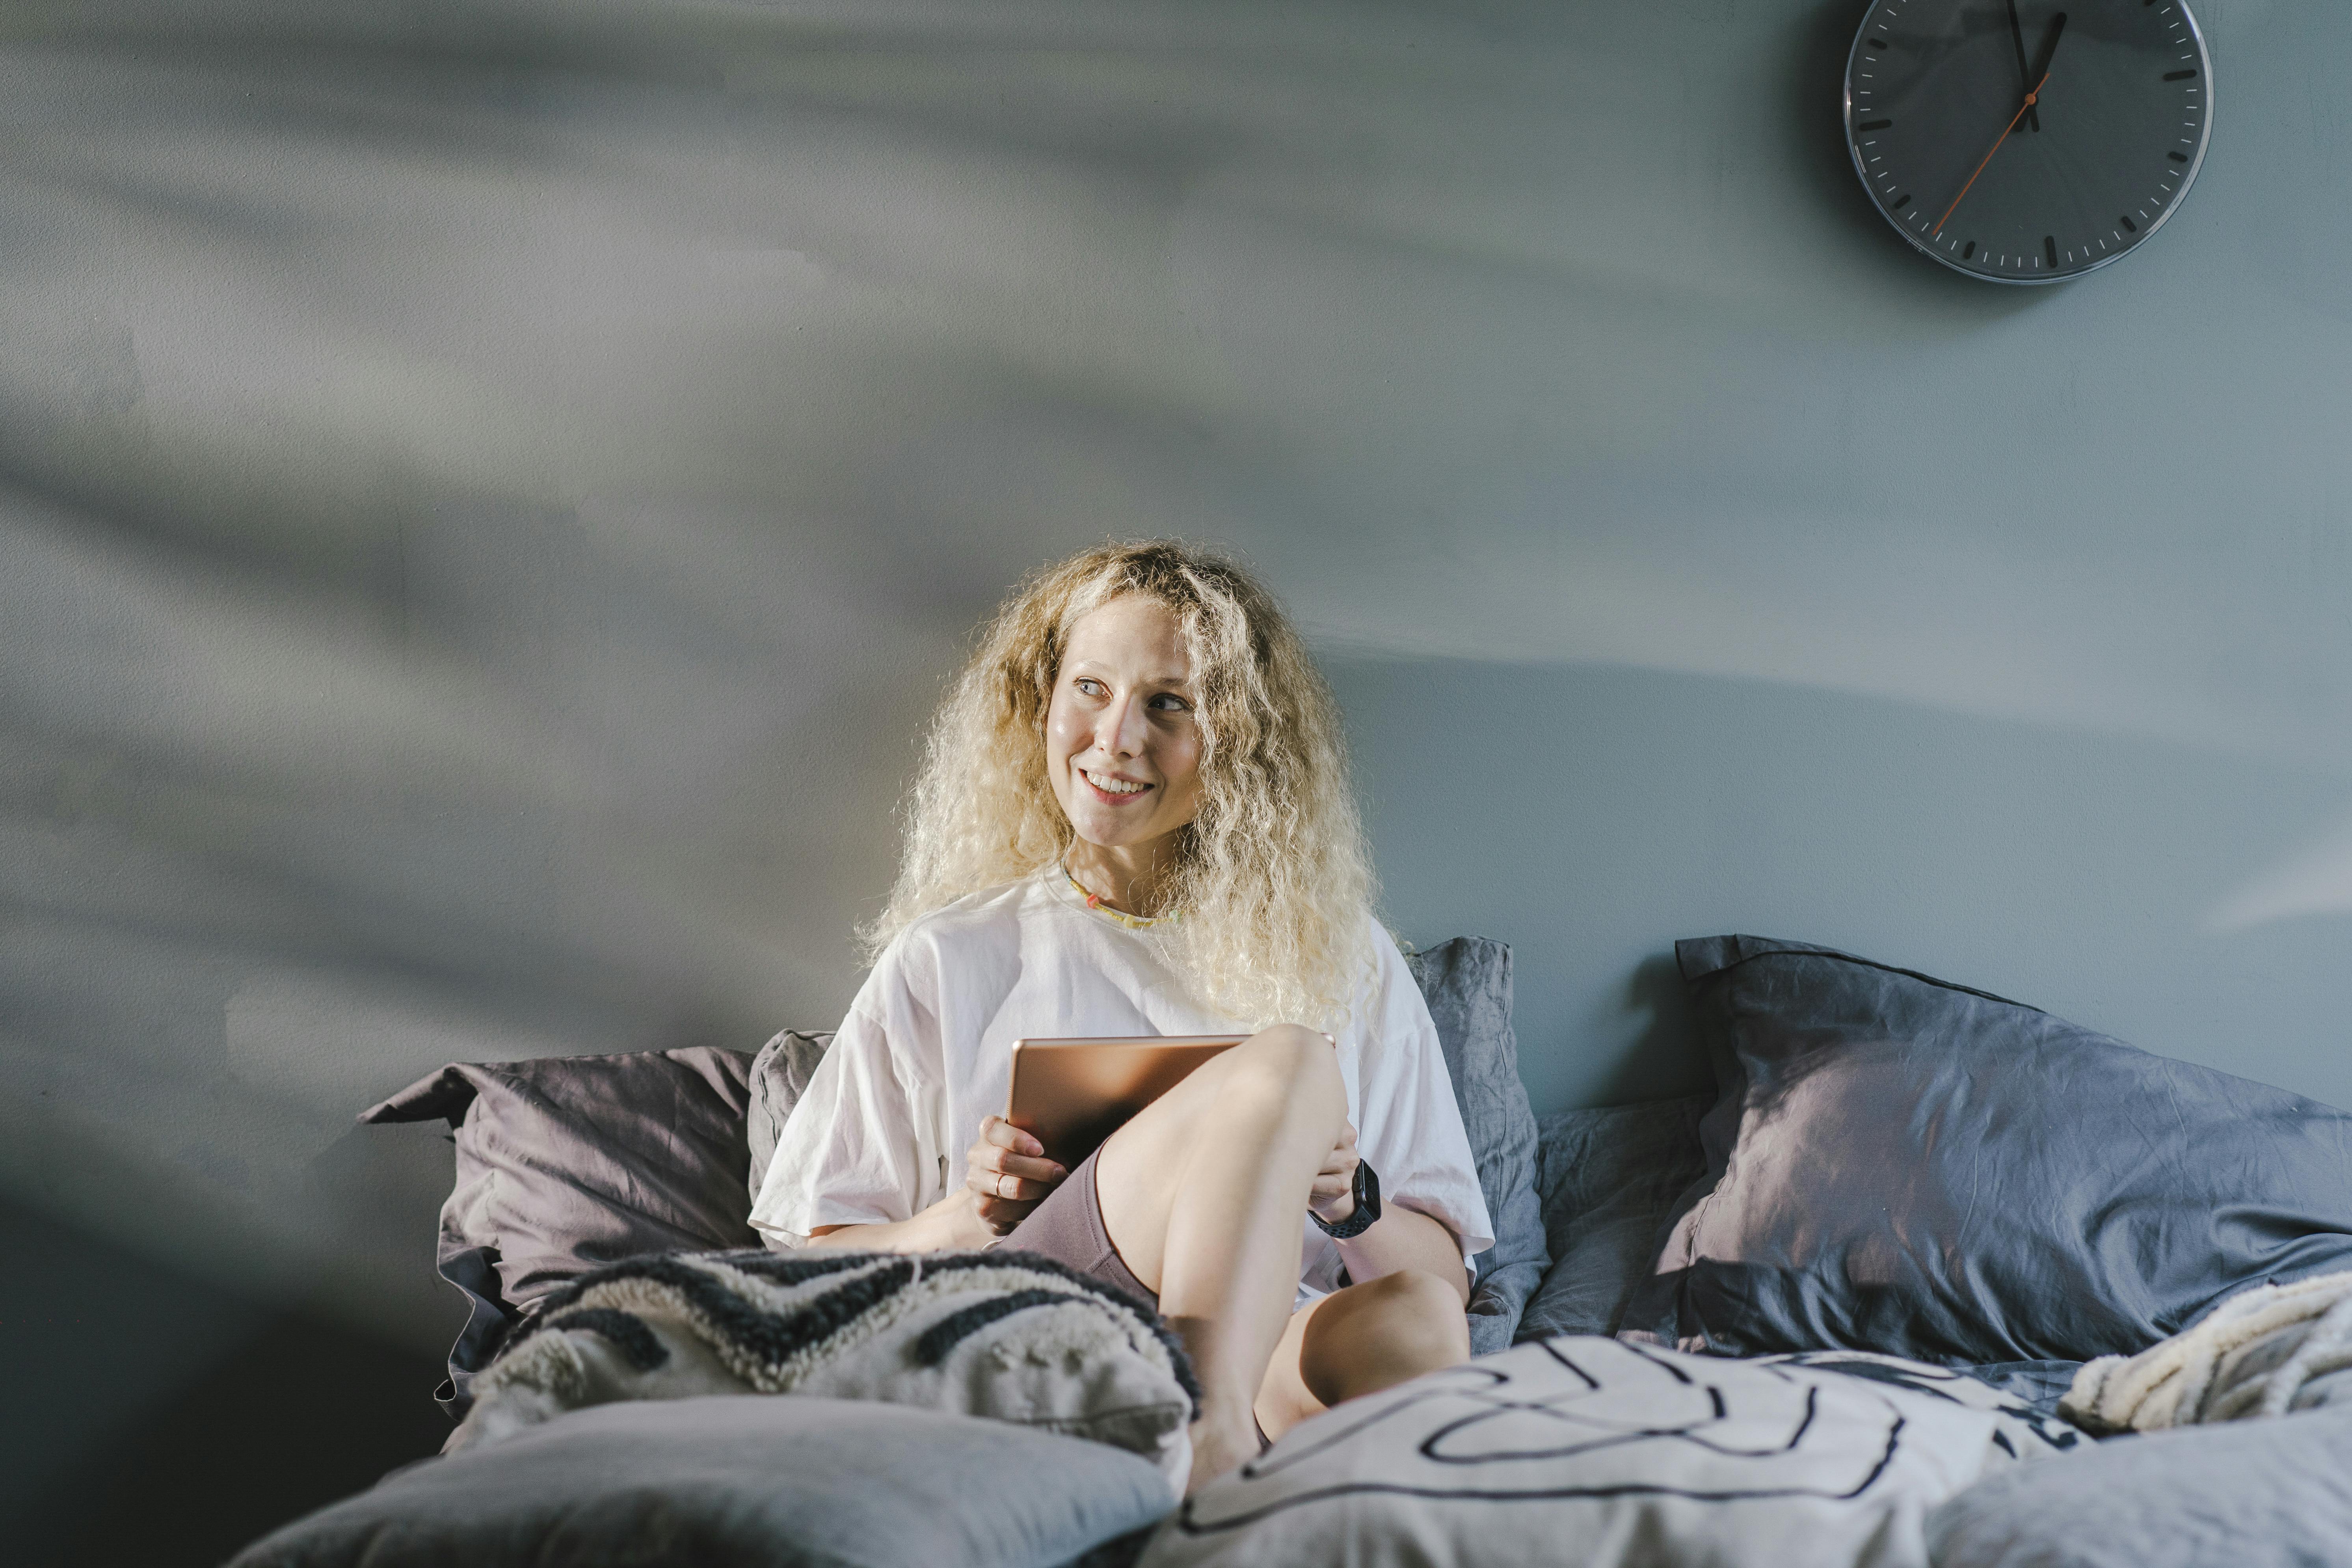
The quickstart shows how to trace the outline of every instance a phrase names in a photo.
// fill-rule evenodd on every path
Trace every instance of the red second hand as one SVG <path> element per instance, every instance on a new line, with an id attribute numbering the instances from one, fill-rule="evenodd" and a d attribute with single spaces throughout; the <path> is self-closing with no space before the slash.
<path id="1" fill-rule="evenodd" d="M 1943 227 L 1982 171 L 2028 110 L 2037 103 L 2039 91 L 2048 79 L 2049 72 L 2045 71 L 2044 75 L 2026 95 L 2021 107 L 1950 205 L 1931 232 L 1931 237 L 1939 237 Z"/>

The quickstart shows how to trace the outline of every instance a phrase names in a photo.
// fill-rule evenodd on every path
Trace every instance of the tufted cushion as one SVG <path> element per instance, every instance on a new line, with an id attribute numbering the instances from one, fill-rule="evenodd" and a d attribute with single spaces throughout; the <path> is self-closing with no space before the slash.
<path id="1" fill-rule="evenodd" d="M 475 1403 L 445 1452 L 470 1451 L 579 1408 L 615 1402 L 745 1393 L 869 1399 L 1036 1426 L 1132 1450 L 1152 1459 L 1177 1486 L 1188 1473 L 1198 1388 L 1181 1344 L 1146 1303 L 1051 1260 L 1004 1249 L 903 1255 L 822 1248 L 782 1256 L 761 1249 L 644 1257 L 593 1270 L 552 1294 L 474 1383 Z"/>

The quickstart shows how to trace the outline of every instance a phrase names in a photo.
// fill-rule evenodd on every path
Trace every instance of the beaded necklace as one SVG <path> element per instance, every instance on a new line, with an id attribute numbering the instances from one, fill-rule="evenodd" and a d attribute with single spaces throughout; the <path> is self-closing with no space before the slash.
<path id="1" fill-rule="evenodd" d="M 1151 928 L 1164 920 L 1173 921 L 1177 917 L 1173 912 L 1162 917 L 1143 917 L 1115 909 L 1105 903 L 1099 895 L 1088 890 L 1070 870 L 1065 858 L 1060 863 L 1060 868 L 1070 886 L 1083 900 L 1088 909 L 1129 929 L 1139 930 Z"/>

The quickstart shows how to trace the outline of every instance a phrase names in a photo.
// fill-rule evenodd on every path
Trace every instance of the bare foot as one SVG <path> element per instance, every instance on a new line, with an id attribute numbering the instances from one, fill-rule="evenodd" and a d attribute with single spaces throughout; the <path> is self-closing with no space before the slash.
<path id="1" fill-rule="evenodd" d="M 1192 1444 L 1192 1468 L 1184 1493 L 1188 1497 L 1257 1456 L 1260 1450 L 1255 1430 L 1247 1421 L 1233 1431 L 1204 1420 L 1194 1423 L 1191 1430 Z"/>

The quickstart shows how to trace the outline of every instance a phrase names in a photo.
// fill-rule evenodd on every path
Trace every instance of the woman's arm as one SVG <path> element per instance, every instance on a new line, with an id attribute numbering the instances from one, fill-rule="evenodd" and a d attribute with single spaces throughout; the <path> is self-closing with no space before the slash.
<path id="1" fill-rule="evenodd" d="M 1392 1204 L 1385 1204 L 1380 1219 L 1356 1237 L 1337 1243 L 1349 1279 L 1360 1283 L 1411 1268 L 1433 1276 L 1452 1287 L 1467 1307 L 1470 1279 L 1463 1262 L 1459 1238 L 1443 1223 L 1424 1214 Z M 1359 1160 L 1354 1130 L 1350 1125 L 1327 1159 L 1310 1191 L 1309 1208 L 1328 1225 L 1341 1225 L 1354 1213 L 1353 1177 Z"/>
<path id="2" fill-rule="evenodd" d="M 855 1247 L 902 1253 L 983 1247 L 1013 1229 L 1067 1173 L 1061 1164 L 1046 1157 L 1043 1145 L 1031 1134 L 993 1115 L 984 1118 L 978 1136 L 968 1152 L 967 1184 L 906 1221 L 819 1226 L 810 1232 L 810 1245 Z"/>
<path id="3" fill-rule="evenodd" d="M 771 1247 L 796 1248 L 817 1230 L 866 1221 L 905 1223 L 920 1216 L 927 1201 L 945 1194 L 935 1178 L 942 1141 L 933 1121 L 943 1096 L 938 1068 L 940 1054 L 924 998 L 909 988 L 903 940 L 886 951 L 853 1004 L 781 1130 L 750 1217 Z"/>
<path id="4" fill-rule="evenodd" d="M 905 1221 L 820 1226 L 810 1232 L 809 1247 L 855 1248 L 899 1253 L 974 1249 L 987 1246 L 996 1236 L 980 1216 L 972 1191 L 964 1186 Z"/>
<path id="5" fill-rule="evenodd" d="M 1385 1189 L 1382 1217 L 1360 1236 L 1337 1244 L 1349 1278 L 1360 1282 L 1409 1268 L 1441 1279 L 1467 1304 L 1473 1278 L 1464 1260 L 1465 1243 L 1476 1249 L 1490 1245 L 1492 1228 L 1476 1173 L 1475 1161 L 1427 1002 L 1395 942 L 1368 916 L 1368 936 L 1379 958 L 1377 980 L 1348 1032 L 1356 1051 L 1363 1155 L 1370 1159 Z M 1309 1203 L 1328 1223 L 1338 1224 L 1354 1211 L 1350 1192 L 1357 1150 L 1350 1135 L 1319 1173 Z"/>
<path id="6" fill-rule="evenodd" d="M 1463 1261 L 1459 1239 L 1443 1223 L 1424 1214 L 1399 1206 L 1384 1205 L 1381 1217 L 1360 1235 L 1337 1244 L 1350 1279 L 1360 1282 L 1411 1268 L 1433 1276 L 1448 1284 L 1467 1306 L 1470 1294 L 1470 1278 Z"/>

